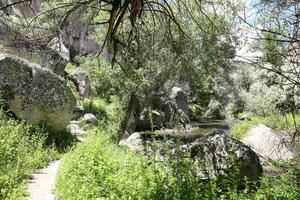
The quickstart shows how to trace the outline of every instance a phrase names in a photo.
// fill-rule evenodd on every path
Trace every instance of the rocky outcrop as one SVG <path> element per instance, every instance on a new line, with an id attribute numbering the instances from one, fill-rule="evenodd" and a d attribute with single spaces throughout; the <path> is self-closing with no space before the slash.
<path id="1" fill-rule="evenodd" d="M 69 48 L 71 53 L 71 57 L 74 57 L 79 54 L 83 55 L 90 54 L 95 54 L 99 52 L 102 47 L 100 44 L 95 41 L 90 39 L 90 35 L 94 32 L 94 27 L 91 25 L 86 24 L 83 19 L 86 17 L 86 12 L 80 9 L 72 13 L 68 19 L 64 21 L 60 28 L 61 30 L 61 38 L 62 36 L 64 42 Z"/>
<path id="2" fill-rule="evenodd" d="M 197 167 L 197 175 L 202 179 L 212 179 L 219 178 L 225 176 L 233 176 L 242 183 L 244 178 L 247 176 L 248 180 L 257 181 L 262 174 L 263 170 L 260 161 L 259 156 L 247 146 L 240 142 L 227 136 L 224 131 L 218 130 L 193 142 L 188 148 L 191 153 L 191 158 Z"/>
<path id="3" fill-rule="evenodd" d="M 82 72 L 77 72 L 73 74 L 72 74 L 70 78 L 76 87 L 76 89 L 81 97 L 86 98 L 90 97 L 92 92 L 91 83 L 89 77 L 86 73 Z"/>
<path id="4" fill-rule="evenodd" d="M 136 107 L 137 108 L 135 112 L 138 116 L 138 122 L 135 121 L 133 131 L 145 131 L 153 129 L 158 130 L 164 128 L 175 128 L 176 123 L 180 122 L 183 126 L 185 128 L 190 122 L 188 114 L 188 103 L 187 96 L 181 88 L 177 87 L 172 87 L 168 92 L 160 94 L 148 94 L 143 97 L 138 99 Z M 146 104 L 149 107 L 145 107 Z M 152 118 L 151 120 L 150 115 Z M 151 107 L 151 109 L 148 108 Z M 139 111 L 142 110 L 142 112 Z"/>
<path id="5" fill-rule="evenodd" d="M 168 101 L 164 102 L 163 106 L 164 112 L 165 110 L 166 120 L 167 122 L 171 127 L 175 125 L 174 124 L 175 117 L 178 117 L 180 122 L 184 125 L 184 126 L 190 122 L 188 115 L 188 100 L 186 95 L 182 89 L 178 87 L 172 87 L 169 94 Z"/>
<path id="6" fill-rule="evenodd" d="M 23 15 L 23 16 L 27 18 L 35 16 L 39 11 L 41 7 L 42 1 L 43 0 L 37 0 L 25 1 L 22 3 L 18 3 L 21 0 L 9 0 L 9 3 L 17 3 L 13 6 L 18 9 Z"/>
<path id="7" fill-rule="evenodd" d="M 170 99 L 174 99 L 179 110 L 180 109 L 181 109 L 183 113 L 187 116 L 188 116 L 188 102 L 187 97 L 183 90 L 181 88 L 177 87 L 173 87 L 172 89 L 171 87 Z"/>
<path id="8" fill-rule="evenodd" d="M 15 4 L 12 6 L 7 8 L 4 11 L 6 15 L 9 15 L 13 13 L 13 9 L 11 8 L 15 8 L 19 10 L 22 15 L 26 18 L 32 17 L 36 15 L 39 11 L 41 7 L 42 0 L 32 0 L 28 1 L 12 0 L 0 0 L 0 7 L 4 7 L 5 6 Z"/>
<path id="9" fill-rule="evenodd" d="M 63 43 L 61 38 L 57 37 L 55 37 L 48 43 L 47 48 L 51 49 L 53 51 L 52 55 L 56 55 L 51 57 L 53 58 L 49 60 L 51 65 L 50 70 L 56 74 L 62 76 L 64 75 L 65 69 L 67 64 L 70 60 L 70 55 L 69 51 L 65 46 Z"/>
<path id="10" fill-rule="evenodd" d="M 295 157 L 294 153 L 289 150 L 284 142 L 283 138 L 282 138 L 271 129 L 264 125 L 260 124 L 260 125 L 253 127 L 245 136 L 242 140 L 245 144 L 249 145 L 252 149 L 263 157 L 277 161 L 291 159 Z"/>
<path id="11" fill-rule="evenodd" d="M 65 129 L 72 117 L 74 108 L 76 103 L 74 96 L 66 84 L 65 80 L 56 75 L 55 74 L 43 69 L 39 66 L 28 62 L 17 57 L 0 54 L 0 88 L 1 98 L 3 98 L 8 108 L 18 117 L 32 123 L 38 123 L 45 122 L 52 128 L 56 130 L 61 130 Z"/>
<path id="12" fill-rule="evenodd" d="M 70 59 L 69 53 L 67 49 L 59 38 L 53 38 L 48 44 L 44 45 L 44 41 L 40 43 L 34 40 L 29 40 L 21 31 L 17 31 L 12 29 L 7 25 L 0 22 L 0 53 L 15 55 L 19 57 L 25 58 L 31 62 L 38 64 L 43 68 L 48 70 L 60 76 L 63 76 L 65 68 Z"/>

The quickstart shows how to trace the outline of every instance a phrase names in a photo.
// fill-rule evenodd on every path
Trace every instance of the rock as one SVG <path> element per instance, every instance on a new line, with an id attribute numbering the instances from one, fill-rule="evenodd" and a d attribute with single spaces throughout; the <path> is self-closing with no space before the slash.
<path id="1" fill-rule="evenodd" d="M 171 100 L 172 101 L 168 102 L 165 103 L 166 109 L 163 109 L 171 113 L 166 113 L 166 116 L 171 116 L 171 118 L 169 119 L 165 119 L 170 122 L 168 123 L 173 123 L 174 119 L 173 120 L 174 114 L 177 114 L 180 120 L 180 121 L 184 126 L 190 122 L 188 115 L 188 102 L 187 97 L 181 88 L 177 87 L 173 87 L 169 96 L 169 97 Z"/>
<path id="2" fill-rule="evenodd" d="M 77 136 L 81 136 L 86 134 L 86 130 L 85 132 L 78 124 L 69 124 L 67 127 L 67 131 L 68 131 L 73 135 Z"/>
<path id="3" fill-rule="evenodd" d="M 233 178 L 236 179 L 242 184 L 244 177 L 248 177 L 248 180 L 257 181 L 262 174 L 263 170 L 258 155 L 247 146 L 240 142 L 227 136 L 222 130 L 218 130 L 197 140 L 189 145 L 189 149 L 191 153 L 191 158 L 197 167 L 197 175 L 202 179 L 213 179 L 218 178 L 222 179 L 222 177 L 227 175 L 232 176 L 232 173 L 236 173 L 236 177 Z"/>
<path id="4" fill-rule="evenodd" d="M 73 115 L 72 119 L 78 119 L 83 116 L 85 111 L 83 107 L 84 106 L 77 106 L 73 111 Z"/>
<path id="5" fill-rule="evenodd" d="M 86 113 L 88 114 L 84 114 L 83 119 L 82 121 L 87 123 L 88 124 L 94 125 L 98 123 L 99 121 L 96 116 L 90 113 Z"/>
<path id="6" fill-rule="evenodd" d="M 283 160 L 285 160 L 295 158 L 295 156 L 286 146 L 283 140 L 271 129 L 264 125 L 260 124 L 260 125 L 253 127 L 245 136 L 242 140 L 245 144 L 250 146 L 253 150 L 262 156 L 262 157 L 269 158 L 276 161 Z"/>
<path id="7" fill-rule="evenodd" d="M 39 11 L 41 7 L 42 1 L 43 0 L 37 0 L 25 1 L 21 2 L 20 0 L 9 0 L 10 2 L 9 1 L 8 5 L 12 3 L 16 3 L 13 7 L 17 8 L 22 14 L 25 18 L 27 18 L 31 17 L 36 16 L 36 15 Z"/>
<path id="8" fill-rule="evenodd" d="M 70 90 L 67 86 L 65 80 L 55 74 L 43 69 L 39 66 L 28 62 L 19 58 L 12 56 L 0 54 L 0 91 L 1 95 L 9 109 L 18 117 L 32 123 L 38 123 L 45 122 L 52 128 L 56 130 L 63 130 L 68 124 L 71 119 L 76 102 L 75 98 Z"/>
<path id="9" fill-rule="evenodd" d="M 89 77 L 86 73 L 82 72 L 77 72 L 73 74 L 72 73 L 71 78 L 72 82 L 74 83 L 78 92 L 81 97 L 87 98 L 91 96 L 91 91 L 92 91 L 91 87 L 91 83 Z"/>
<path id="10" fill-rule="evenodd" d="M 52 58 L 51 66 L 50 70 L 56 74 L 62 76 L 64 75 L 65 69 L 67 64 L 70 60 L 70 55 L 69 51 L 65 46 L 63 43 L 61 38 L 55 37 L 48 43 L 48 47 L 55 52 L 56 58 L 53 55 Z M 50 60 L 51 62 L 51 59 Z"/>
<path id="11" fill-rule="evenodd" d="M 175 99 L 176 101 L 176 105 L 177 103 L 178 108 L 182 110 L 187 117 L 188 115 L 188 102 L 187 97 L 182 89 L 178 87 L 173 87 L 171 90 L 170 97 L 171 99 Z"/>
<path id="12" fill-rule="evenodd" d="M 87 13 L 81 9 L 78 9 L 78 10 L 72 13 L 71 14 L 68 19 L 64 21 L 64 22 L 61 26 L 61 36 L 64 42 L 70 49 L 71 57 L 75 57 L 77 55 L 95 54 L 99 52 L 99 48 L 100 50 L 102 45 L 93 40 L 91 40 L 89 36 L 94 32 L 94 28 L 92 25 L 88 25 L 83 19 L 85 18 Z"/>
<path id="13" fill-rule="evenodd" d="M 133 133 L 126 139 L 121 140 L 119 143 L 120 146 L 126 147 L 134 151 L 136 151 L 140 152 L 144 150 L 144 146 L 143 145 L 144 143 L 142 135 L 144 133 L 140 132 L 135 132 Z"/>
<path id="14" fill-rule="evenodd" d="M 17 31 L 0 21 L 0 53 L 14 55 L 22 58 L 26 58 L 28 60 L 33 63 L 39 64 L 43 68 L 48 70 L 60 76 L 63 76 L 65 68 L 69 60 L 67 55 L 68 51 L 67 49 L 62 47 L 57 38 L 55 38 L 46 45 L 26 39 L 25 34 L 21 29 Z"/>

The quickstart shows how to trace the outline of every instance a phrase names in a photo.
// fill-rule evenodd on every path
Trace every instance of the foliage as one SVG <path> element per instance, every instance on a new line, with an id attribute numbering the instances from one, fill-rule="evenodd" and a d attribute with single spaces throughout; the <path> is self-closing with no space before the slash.
<path id="1" fill-rule="evenodd" d="M 156 171 L 154 166 L 144 157 L 129 151 L 121 149 L 112 143 L 107 135 L 100 133 L 95 134 L 84 143 L 81 145 L 73 152 L 66 157 L 62 167 L 60 170 L 56 190 L 59 198 L 67 200 L 70 199 L 110 199 L 152 199 L 156 194 L 156 189 L 158 186 L 155 182 L 155 180 L 162 179 L 160 170 Z M 160 171 L 160 175 L 156 173 Z"/>
<path id="2" fill-rule="evenodd" d="M 273 113 L 277 111 L 276 106 L 276 104 L 280 102 L 285 96 L 284 95 L 284 91 L 277 86 L 273 86 L 269 87 L 261 82 L 257 81 L 258 82 L 251 84 L 249 92 L 247 92 L 243 91 L 241 95 L 245 103 L 245 110 L 249 112 L 252 112 L 258 115 L 264 116 L 268 115 L 273 112 Z"/>
<path id="3" fill-rule="evenodd" d="M 3 113 L 5 112 L 1 110 L 0 115 L 0 189 L 0 199 L 6 200 L 23 198 L 26 194 L 26 184 L 34 170 L 43 167 L 49 162 L 59 157 L 59 151 L 55 149 L 52 143 L 54 140 L 48 139 L 48 145 L 46 145 L 46 134 L 44 130 L 38 127 L 35 127 L 19 121 L 10 119 Z"/>
<path id="4" fill-rule="evenodd" d="M 76 69 L 79 70 L 83 70 L 87 72 L 88 73 L 91 80 L 92 88 L 95 92 L 97 97 L 100 97 L 109 100 L 111 95 L 121 95 L 120 92 L 120 88 L 125 86 L 124 83 L 125 85 L 123 78 L 124 76 L 120 68 L 113 68 L 109 62 L 104 58 L 100 57 L 96 59 L 91 56 L 87 56 L 85 57 L 78 57 L 76 58 L 80 64 L 80 67 Z"/>
<path id="5" fill-rule="evenodd" d="M 270 63 L 275 66 L 279 66 L 283 64 L 283 58 L 281 57 L 280 42 L 278 42 L 278 35 L 277 35 L 269 32 L 265 33 L 265 39 L 263 43 L 263 48 L 265 56 L 266 61 Z M 275 32 L 274 30 L 273 32 Z"/>
<path id="6" fill-rule="evenodd" d="M 107 121 L 108 117 L 108 114 L 106 110 L 107 103 L 102 99 L 98 97 L 90 99 L 85 99 L 79 102 L 79 105 L 83 106 L 84 110 L 88 113 L 91 113 L 97 116 L 98 119 L 101 120 Z"/>

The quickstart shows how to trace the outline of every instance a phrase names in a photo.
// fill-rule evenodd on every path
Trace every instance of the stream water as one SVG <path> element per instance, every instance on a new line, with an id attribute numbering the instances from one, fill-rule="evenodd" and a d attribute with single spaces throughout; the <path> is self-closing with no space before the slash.
<path id="1" fill-rule="evenodd" d="M 215 130 L 221 130 L 225 131 L 225 133 L 229 135 L 230 133 L 230 129 L 225 120 L 211 120 L 207 121 L 203 121 L 201 122 L 197 121 L 193 121 L 191 122 L 191 126 L 194 128 L 199 128 L 196 132 L 197 134 L 202 135 L 206 135 L 214 131 Z"/>

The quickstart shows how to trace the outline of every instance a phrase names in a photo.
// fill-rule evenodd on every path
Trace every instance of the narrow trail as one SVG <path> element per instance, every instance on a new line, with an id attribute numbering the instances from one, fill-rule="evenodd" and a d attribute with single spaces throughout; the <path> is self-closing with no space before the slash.
<path id="1" fill-rule="evenodd" d="M 38 171 L 33 175 L 33 179 L 31 180 L 30 181 L 28 188 L 29 195 L 28 200 L 55 200 L 55 197 L 53 193 L 57 172 L 59 167 L 61 163 L 61 159 L 51 163 L 45 168 L 42 169 Z"/>

